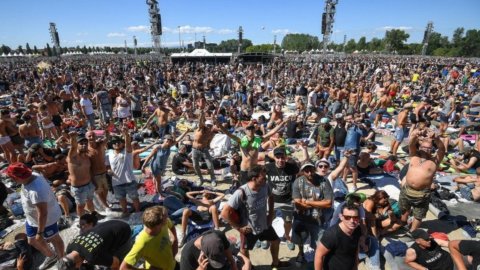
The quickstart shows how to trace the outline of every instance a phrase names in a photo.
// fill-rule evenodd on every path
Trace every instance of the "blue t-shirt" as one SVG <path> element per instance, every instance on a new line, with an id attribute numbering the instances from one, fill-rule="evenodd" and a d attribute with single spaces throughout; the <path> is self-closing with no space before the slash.
<path id="1" fill-rule="evenodd" d="M 364 136 L 364 131 L 356 125 L 352 125 L 347 129 L 347 133 L 344 146 L 345 150 L 349 150 L 351 149 L 358 150 L 360 147 L 360 141 L 362 136 Z"/>

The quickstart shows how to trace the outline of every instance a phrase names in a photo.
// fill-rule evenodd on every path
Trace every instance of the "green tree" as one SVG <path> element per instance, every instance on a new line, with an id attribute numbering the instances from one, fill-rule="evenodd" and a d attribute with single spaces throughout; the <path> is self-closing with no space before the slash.
<path id="1" fill-rule="evenodd" d="M 379 52 L 383 50 L 384 46 L 383 41 L 381 39 L 377 38 L 372 38 L 372 40 L 371 41 L 367 43 L 367 47 L 369 51 L 374 52 L 374 51 Z"/>
<path id="2" fill-rule="evenodd" d="M 461 45 L 465 30 L 463 27 L 460 27 L 455 29 L 453 34 L 452 41 L 454 47 L 460 47 Z"/>
<path id="3" fill-rule="evenodd" d="M 354 39 L 350 39 L 345 45 L 345 52 L 350 53 L 354 52 L 356 49 L 357 44 L 356 43 Z"/>
<path id="4" fill-rule="evenodd" d="M 442 36 L 440 33 L 434 32 L 433 33 L 432 32 L 428 41 L 427 54 L 428 55 L 433 55 L 433 52 L 439 48 L 448 48 L 450 45 L 449 41 L 447 36 Z"/>
<path id="5" fill-rule="evenodd" d="M 254 45 L 247 47 L 245 51 L 249 53 L 256 52 L 260 52 L 269 53 L 273 52 L 273 44 L 262 44 L 258 45 Z"/>
<path id="6" fill-rule="evenodd" d="M 230 40 L 226 40 L 219 42 L 221 43 L 217 46 L 217 50 L 221 52 L 237 52 L 238 48 L 238 40 L 236 39 L 228 39 Z M 252 46 L 253 44 L 251 40 L 247 39 L 243 39 L 242 42 L 241 51 L 245 51 L 246 48 Z"/>
<path id="7" fill-rule="evenodd" d="M 88 50 L 86 46 L 84 45 L 82 49 L 81 50 L 83 54 L 87 54 L 88 52 Z"/>
<path id="8" fill-rule="evenodd" d="M 287 34 L 283 39 L 281 45 L 281 47 L 285 50 L 295 50 L 301 52 L 319 48 L 320 43 L 317 37 L 312 36 L 307 34 Z"/>
<path id="9" fill-rule="evenodd" d="M 401 51 L 404 47 L 404 42 L 411 36 L 403 30 L 397 29 L 393 29 L 386 32 L 384 40 L 387 45 L 388 43 L 388 49 L 391 51 Z"/>
<path id="10" fill-rule="evenodd" d="M 38 54 L 38 47 L 37 49 L 36 45 L 34 45 L 33 53 L 36 54 Z"/>
<path id="11" fill-rule="evenodd" d="M 466 32 L 465 36 L 462 41 L 462 46 L 460 46 L 461 50 L 461 56 L 475 57 L 479 57 L 480 55 L 480 31 L 475 29 L 471 29 Z"/>
<path id="12" fill-rule="evenodd" d="M 362 36 L 359 40 L 357 44 L 356 45 L 356 49 L 360 51 L 368 49 L 367 48 L 366 37 Z"/>
<path id="13" fill-rule="evenodd" d="M 53 55 L 52 49 L 51 48 L 48 42 L 46 45 L 46 50 L 45 48 L 47 55 L 48 57 L 49 55 L 49 57 Z"/>
<path id="14" fill-rule="evenodd" d="M 17 49 L 18 54 L 19 53 L 22 53 L 23 55 L 24 51 L 23 48 L 20 44 Z"/>
<path id="15" fill-rule="evenodd" d="M 10 47 L 3 44 L 2 44 L 1 48 L 2 52 L 3 55 L 3 53 L 5 54 L 9 54 L 11 52 L 11 48 Z"/>
<path id="16" fill-rule="evenodd" d="M 26 52 L 27 54 L 31 54 L 32 52 L 31 48 L 30 47 L 29 43 L 26 43 Z"/>

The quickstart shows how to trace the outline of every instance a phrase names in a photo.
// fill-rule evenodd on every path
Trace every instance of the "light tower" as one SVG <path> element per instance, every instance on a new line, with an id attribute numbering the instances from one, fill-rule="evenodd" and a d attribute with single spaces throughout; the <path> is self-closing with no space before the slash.
<path id="1" fill-rule="evenodd" d="M 59 54 L 60 56 L 60 43 L 59 36 L 58 32 L 56 28 L 56 24 L 52 22 L 50 22 L 50 26 L 49 28 L 52 44 L 53 42 L 54 55 L 58 56 Z"/>
<path id="2" fill-rule="evenodd" d="M 136 36 L 133 36 L 134 51 L 134 55 L 137 56 L 137 41 Z"/>
<path id="3" fill-rule="evenodd" d="M 242 26 L 240 26 L 238 32 L 238 54 L 240 54 L 243 41 L 243 30 Z"/>
<path id="4" fill-rule="evenodd" d="M 323 14 L 322 15 L 322 27 L 321 32 L 323 35 L 323 53 L 325 54 L 327 50 L 327 46 L 330 41 L 330 35 L 332 34 L 334 19 L 334 17 L 336 9 L 336 5 L 338 4 L 338 0 L 326 0 L 325 5 L 325 10 Z"/>
<path id="5" fill-rule="evenodd" d="M 154 48 L 157 53 L 160 53 L 161 43 L 160 45 L 161 40 L 160 38 L 162 34 L 162 30 L 161 17 L 159 11 L 158 4 L 157 0 L 146 0 L 146 3 L 149 7 L 148 11 L 150 19 L 150 25 L 151 23 L 150 29 L 151 34 Z"/>
<path id="6" fill-rule="evenodd" d="M 432 32 L 433 32 L 433 22 L 429 21 L 431 22 L 428 22 L 426 29 L 424 33 L 424 35 L 422 43 L 423 44 L 421 53 L 422 55 L 426 55 L 426 51 L 428 46 L 428 42 Z"/>

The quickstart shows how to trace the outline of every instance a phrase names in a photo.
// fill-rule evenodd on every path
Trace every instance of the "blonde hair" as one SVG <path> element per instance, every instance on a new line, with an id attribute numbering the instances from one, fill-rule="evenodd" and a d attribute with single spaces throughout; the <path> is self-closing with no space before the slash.
<path id="1" fill-rule="evenodd" d="M 168 218 L 168 213 L 166 208 L 162 206 L 154 206 L 145 210 L 143 216 L 143 221 L 144 225 L 148 228 L 152 228 L 158 225 L 165 223 Z"/>

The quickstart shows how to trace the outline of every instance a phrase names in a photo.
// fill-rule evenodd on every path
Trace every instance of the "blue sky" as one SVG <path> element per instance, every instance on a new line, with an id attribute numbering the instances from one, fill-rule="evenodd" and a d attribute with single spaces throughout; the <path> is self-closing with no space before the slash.
<path id="1" fill-rule="evenodd" d="M 42 48 L 50 41 L 49 30 L 49 22 L 55 22 L 60 36 L 61 46 L 123 46 L 125 39 L 128 46 L 133 46 L 132 36 L 136 36 L 140 47 L 152 46 L 149 31 L 148 7 L 143 0 L 3 0 L 0 3 L 2 11 L 0 18 L 0 44 L 5 44 L 15 49 L 21 44 L 24 48 L 26 43 Z M 164 31 L 161 44 L 168 47 L 179 46 L 178 26 L 181 26 L 181 38 L 185 44 L 201 39 L 205 34 L 207 42 L 217 42 L 228 39 L 237 38 L 237 31 L 240 24 L 244 30 L 244 38 L 252 40 L 254 44 L 272 43 L 275 35 L 279 44 L 286 33 L 306 33 L 320 37 L 321 17 L 324 7 L 324 1 L 320 0 L 174 0 L 158 0 Z M 454 29 L 461 26 L 467 29 L 480 29 L 480 0 L 399 0 L 395 1 L 383 0 L 339 0 L 332 37 L 335 42 L 343 42 L 343 37 L 347 34 L 347 39 L 367 36 L 367 41 L 374 37 L 382 38 L 388 29 L 397 28 L 406 30 L 410 35 L 408 42 L 421 42 L 428 21 L 434 21 L 434 30 L 450 37 Z"/>

